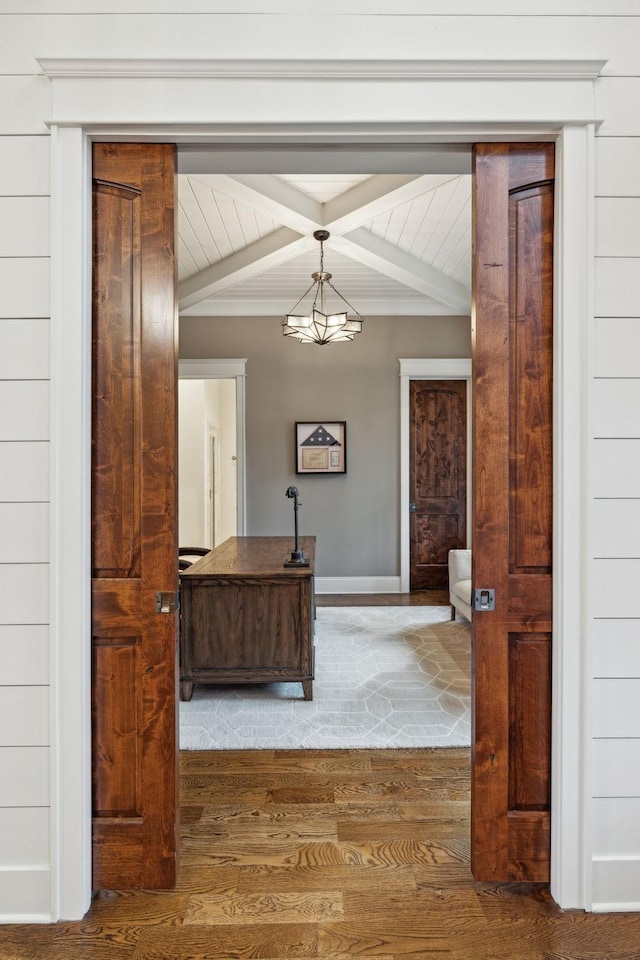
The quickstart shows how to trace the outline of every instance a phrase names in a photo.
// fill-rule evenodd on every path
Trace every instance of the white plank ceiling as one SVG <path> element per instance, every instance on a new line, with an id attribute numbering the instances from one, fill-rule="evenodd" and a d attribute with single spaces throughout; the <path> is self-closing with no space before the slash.
<path id="1" fill-rule="evenodd" d="M 331 232 L 325 247 L 325 269 L 331 271 L 336 289 L 364 315 L 469 315 L 471 298 L 471 177 L 467 174 L 273 174 L 179 174 L 178 246 L 180 314 L 212 316 L 285 315 L 311 282 L 311 273 L 319 269 L 319 245 L 312 232 L 323 227 Z"/>

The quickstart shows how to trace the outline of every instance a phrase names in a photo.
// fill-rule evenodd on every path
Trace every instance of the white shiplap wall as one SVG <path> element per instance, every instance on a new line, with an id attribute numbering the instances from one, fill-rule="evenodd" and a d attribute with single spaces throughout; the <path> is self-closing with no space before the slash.
<path id="1" fill-rule="evenodd" d="M 50 115 L 51 86 L 39 73 L 36 57 L 163 57 L 208 58 L 317 57 L 316 3 L 263 3 L 259 19 L 250 17 L 256 3 L 236 2 L 230 15 L 228 3 L 140 0 L 132 14 L 127 0 L 26 0 L 4 0 L 0 12 L 0 457 L 0 889 L 0 913 L 5 920 L 57 916 L 48 891 L 51 860 L 49 750 L 52 738 L 47 690 L 54 665 L 49 663 L 47 538 L 49 407 L 47 336 L 49 309 L 49 151 L 47 119 Z M 590 592 L 595 599 L 585 643 L 593 646 L 593 876 L 593 902 L 596 907 L 640 905 L 640 731 L 636 721 L 640 688 L 640 558 L 634 557 L 640 495 L 640 333 L 640 248 L 637 217 L 640 195 L 640 13 L 636 0 L 540 0 L 526 17 L 518 0 L 433 0 L 425 17 L 423 0 L 326 0 L 323 57 L 389 59 L 494 58 L 602 58 L 608 61 L 596 88 L 598 117 L 596 229 L 595 300 L 591 505 Z"/>
<path id="2" fill-rule="evenodd" d="M 0 914 L 40 918 L 49 915 L 50 820 L 49 813 L 49 667 L 48 622 L 49 496 L 48 470 L 49 324 L 49 137 L 22 133 L 30 124 L 5 102 L 0 143 L 0 310 L 0 771 Z M 39 126 L 37 118 L 31 117 L 32 127 Z M 19 78 L 8 82 L 19 87 Z"/>
<path id="3" fill-rule="evenodd" d="M 601 910 L 640 902 L 640 612 L 640 412 L 640 83 L 639 79 L 602 79 L 597 92 L 603 122 L 596 144 L 596 314 L 594 338 L 593 443 L 596 467 L 593 478 L 593 585 L 594 592 L 593 667 L 593 901 Z"/>

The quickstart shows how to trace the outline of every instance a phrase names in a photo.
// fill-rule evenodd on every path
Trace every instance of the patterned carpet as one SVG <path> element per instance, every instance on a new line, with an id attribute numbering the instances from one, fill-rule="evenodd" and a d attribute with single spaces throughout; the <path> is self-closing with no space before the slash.
<path id="1" fill-rule="evenodd" d="M 192 701 L 180 704 L 180 747 L 186 750 L 219 749 L 361 748 L 465 746 L 470 744 L 470 625 L 464 620 L 450 621 L 450 607 L 319 607 L 316 615 L 314 701 L 304 701 L 300 683 L 283 683 L 229 686 L 196 685 Z"/>

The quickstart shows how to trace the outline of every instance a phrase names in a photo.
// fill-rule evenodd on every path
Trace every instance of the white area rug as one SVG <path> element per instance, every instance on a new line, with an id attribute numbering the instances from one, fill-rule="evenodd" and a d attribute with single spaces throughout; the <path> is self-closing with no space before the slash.
<path id="1" fill-rule="evenodd" d="M 180 747 L 187 750 L 218 749 L 363 748 L 465 746 L 470 744 L 470 625 L 464 620 L 450 621 L 450 607 L 318 607 L 316 621 L 314 700 L 305 702 L 299 682 L 247 685 L 196 685 L 192 701 L 180 703 Z"/>

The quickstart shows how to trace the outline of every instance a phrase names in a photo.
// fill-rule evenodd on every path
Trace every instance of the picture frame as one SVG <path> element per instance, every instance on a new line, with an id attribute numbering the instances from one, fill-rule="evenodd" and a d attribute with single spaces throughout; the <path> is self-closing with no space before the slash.
<path id="1" fill-rule="evenodd" d="M 346 421 L 318 420 L 314 421 L 295 421 L 296 473 L 310 475 L 346 475 Z"/>

